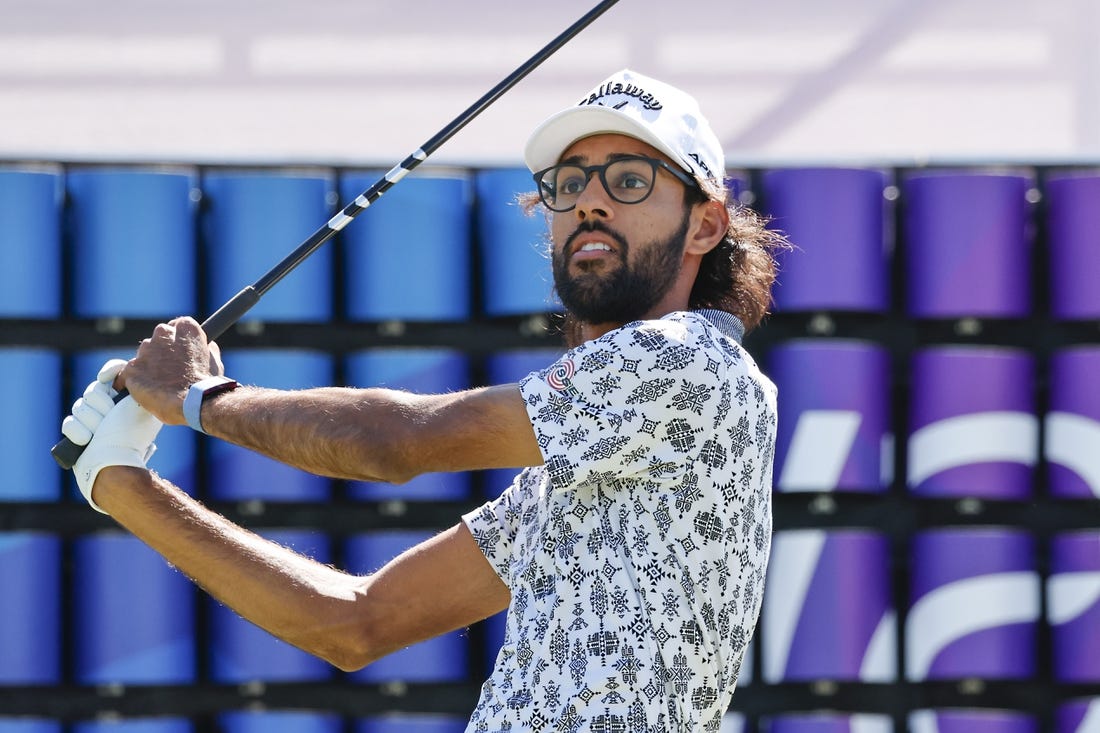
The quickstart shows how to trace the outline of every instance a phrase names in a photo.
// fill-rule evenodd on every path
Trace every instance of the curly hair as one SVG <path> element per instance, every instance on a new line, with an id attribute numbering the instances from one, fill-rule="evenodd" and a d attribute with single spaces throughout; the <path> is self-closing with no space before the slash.
<path id="1" fill-rule="evenodd" d="M 790 249 L 791 245 L 783 233 L 769 228 L 767 219 L 751 208 L 736 201 L 730 203 L 725 187 L 709 185 L 685 189 L 684 202 L 687 207 L 713 201 L 726 205 L 729 216 L 729 226 L 726 234 L 716 247 L 703 256 L 689 299 L 688 308 L 695 310 L 704 308 L 721 310 L 737 316 L 748 332 L 759 326 L 772 304 L 772 289 L 778 270 L 776 255 L 780 250 Z M 579 343 L 580 324 L 567 312 L 561 329 L 569 346 Z M 516 200 L 526 213 L 532 214 L 542 206 L 537 192 L 517 194 Z"/>
<path id="2" fill-rule="evenodd" d="M 768 313 L 772 302 L 771 290 L 777 276 L 776 252 L 792 247 L 784 234 L 767 226 L 767 219 L 754 210 L 738 202 L 728 203 L 724 193 L 708 193 L 698 189 L 686 189 L 685 202 L 688 206 L 709 201 L 717 201 L 725 205 L 729 214 L 729 226 L 726 234 L 716 247 L 703 256 L 689 299 L 690 309 L 712 308 L 725 311 L 739 317 L 748 332 L 757 327 Z"/>

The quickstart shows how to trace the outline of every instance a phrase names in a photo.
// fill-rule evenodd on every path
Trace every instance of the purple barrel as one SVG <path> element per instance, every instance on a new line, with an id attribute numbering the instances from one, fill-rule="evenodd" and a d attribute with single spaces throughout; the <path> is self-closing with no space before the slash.
<path id="1" fill-rule="evenodd" d="M 988 709 L 947 709 L 941 710 L 921 709 L 910 712 L 908 720 L 909 733 L 1039 733 L 1038 721 L 1031 715 L 1008 710 Z"/>
<path id="2" fill-rule="evenodd" d="M 927 497 L 973 497 L 1010 500 L 1026 499 L 1033 494 L 1035 467 L 1038 461 L 1039 443 L 1034 356 L 1020 350 L 999 347 L 961 346 L 925 348 L 912 357 L 909 428 L 907 447 L 907 485 L 915 495 Z"/>
<path id="3" fill-rule="evenodd" d="M 771 733 L 894 733 L 893 722 L 889 716 L 880 714 L 860 713 L 811 712 L 813 713 L 794 713 L 778 715 L 765 719 L 766 724 L 763 729 Z"/>
<path id="4" fill-rule="evenodd" d="M 1026 175 L 955 171 L 918 173 L 905 178 L 902 185 L 904 250 L 907 279 L 906 301 L 908 314 L 920 318 L 955 318 L 965 316 L 1004 318 L 1028 316 L 1031 309 L 1031 244 L 1029 233 L 1031 210 L 1026 196 L 1033 183 Z"/>
<path id="5" fill-rule="evenodd" d="M 1053 175 L 1045 183 L 1044 190 L 1047 213 L 1046 219 L 1049 255 L 1049 276 L 1050 310 L 1052 316 L 1059 319 L 1100 319 L 1100 290 L 1096 286 L 1096 255 L 1100 250 L 1100 207 L 1096 206 L 1100 198 L 1100 175 L 1093 171 Z"/>
<path id="6" fill-rule="evenodd" d="M 349 675 L 353 681 L 368 683 L 399 682 L 453 682 L 466 681 L 468 666 L 468 639 L 463 631 L 459 630 L 428 639 L 395 652 Z M 370 532 L 348 538 L 345 545 L 345 561 L 349 572 L 365 574 L 377 571 L 397 555 L 431 537 L 432 532 L 417 530 L 385 530 Z"/>
<path id="7" fill-rule="evenodd" d="M 892 479 L 893 457 L 891 426 L 890 359 L 886 349 L 868 342 L 836 340 L 795 340 L 783 344 L 768 352 L 769 372 L 781 393 L 776 453 L 776 489 L 781 492 L 836 491 L 879 493 L 887 491 Z"/>
<path id="8" fill-rule="evenodd" d="M 1068 700 L 1055 708 L 1053 733 L 1098 733 L 1100 729 L 1100 697 L 1093 697 Z"/>
<path id="9" fill-rule="evenodd" d="M 1050 572 L 1047 582 L 1047 611 L 1051 634 L 1054 677 L 1061 683 L 1100 683 L 1100 531 L 1082 531 L 1057 534 L 1051 539 Z"/>
<path id="10" fill-rule="evenodd" d="M 196 668 L 195 643 L 194 594 L 191 582 L 135 537 L 117 532 L 105 532 L 78 538 L 74 544 L 73 602 L 75 678 L 79 684 L 186 684 L 194 681 Z"/>
<path id="11" fill-rule="evenodd" d="M 329 680 L 335 673 L 335 669 L 326 662 L 279 639 L 243 618 L 224 605 L 211 598 L 207 600 L 209 627 L 208 635 L 210 675 L 214 681 L 222 683 L 275 682 L 300 682 Z M 329 563 L 331 559 L 331 548 L 327 537 L 319 532 L 294 529 L 266 529 L 257 531 L 263 537 L 288 547 L 321 563 Z"/>
<path id="12" fill-rule="evenodd" d="M 780 530 L 774 537 L 762 613 L 763 678 L 769 683 L 830 679 L 869 682 L 888 682 L 896 680 L 896 614 L 892 604 L 888 541 L 882 534 L 858 530 L 806 530 Z"/>
<path id="13" fill-rule="evenodd" d="M 456 351 L 440 349 L 378 349 L 351 354 L 346 361 L 346 372 L 348 383 L 355 386 L 400 389 L 418 393 L 440 394 L 464 390 L 470 386 L 469 366 L 467 357 Z M 466 472 L 422 474 L 401 485 L 373 482 L 348 481 L 347 492 L 349 497 L 362 500 L 396 500 L 413 501 L 466 499 L 470 493 L 470 474 Z"/>
<path id="14" fill-rule="evenodd" d="M 1040 613 L 1040 580 L 1036 569 L 1035 540 L 1024 531 L 995 527 L 928 529 L 914 534 L 911 550 L 909 609 L 906 625 L 906 678 L 910 681 L 973 678 L 996 679 L 1029 679 L 1035 675 L 1037 626 Z"/>
<path id="15" fill-rule="evenodd" d="M 1049 408 L 1044 425 L 1044 453 L 1049 491 L 1053 497 L 1076 499 L 1100 498 L 1100 453 L 1094 449 L 1100 442 L 1100 391 L 1095 389 L 1096 376 L 1100 371 L 1100 346 L 1078 346 L 1055 351 L 1050 360 L 1049 395 Z"/>
<path id="16" fill-rule="evenodd" d="M 889 306 L 889 284 L 886 231 L 884 226 L 886 202 L 883 193 L 888 178 L 882 171 L 871 169 L 829 168 L 794 168 L 767 171 L 762 175 L 763 210 L 771 219 L 771 226 L 784 232 L 795 246 L 794 250 L 780 254 L 780 274 L 774 290 L 776 311 L 807 311 L 824 310 L 881 312 Z"/>

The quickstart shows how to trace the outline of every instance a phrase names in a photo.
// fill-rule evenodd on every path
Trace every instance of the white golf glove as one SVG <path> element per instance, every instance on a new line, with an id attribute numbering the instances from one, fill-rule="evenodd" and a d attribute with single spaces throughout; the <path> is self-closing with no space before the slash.
<path id="1" fill-rule="evenodd" d="M 111 385 L 127 362 L 120 359 L 113 359 L 104 364 L 97 376 L 73 406 L 71 415 L 64 419 L 61 429 L 63 435 L 75 444 L 87 446 L 73 467 L 79 489 L 92 508 L 102 513 L 106 513 L 92 501 L 91 492 L 96 478 L 101 469 L 108 466 L 123 465 L 143 468 L 156 449 L 154 441 L 163 424 L 128 396 L 115 405 L 113 398 L 118 394 Z"/>

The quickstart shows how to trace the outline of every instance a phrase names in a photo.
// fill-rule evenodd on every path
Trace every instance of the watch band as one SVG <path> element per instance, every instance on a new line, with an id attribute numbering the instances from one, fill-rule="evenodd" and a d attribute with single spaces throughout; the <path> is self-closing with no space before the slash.
<path id="1" fill-rule="evenodd" d="M 234 389 L 238 386 L 238 382 L 225 376 L 211 376 L 191 385 L 185 397 L 183 405 L 183 412 L 187 425 L 198 432 L 206 433 L 201 424 L 201 408 L 204 400 L 209 396 Z"/>

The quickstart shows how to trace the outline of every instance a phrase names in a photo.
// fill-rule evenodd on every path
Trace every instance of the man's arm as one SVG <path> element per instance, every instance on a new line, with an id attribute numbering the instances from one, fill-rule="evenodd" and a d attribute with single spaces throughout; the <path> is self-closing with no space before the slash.
<path id="1" fill-rule="evenodd" d="M 313 473 L 342 478 L 402 483 L 422 473 L 524 467 L 543 463 L 521 393 L 515 384 L 437 395 L 423 395 L 384 389 L 321 388 L 294 392 L 246 387 L 221 394 L 205 402 L 202 411 L 203 428 L 210 434 Z"/>
<path id="2" fill-rule="evenodd" d="M 508 607 L 509 592 L 478 548 L 467 528 L 462 523 L 407 551 L 370 576 L 353 576 L 302 556 L 247 531 L 208 509 L 163 479 L 140 467 L 110 466 L 101 470 L 91 491 L 97 505 L 217 599 L 276 636 L 345 670 L 357 669 L 393 651 L 480 620 Z"/>
<path id="3" fill-rule="evenodd" d="M 539 465 L 543 461 L 518 386 L 508 385 L 441 395 L 415 395 L 395 390 L 328 388 L 291 392 L 244 387 L 212 397 L 201 408 L 201 423 L 206 432 L 316 474 L 352 479 L 403 482 L 421 473 Z M 208 343 L 197 321 L 180 317 L 167 324 L 160 324 L 139 348 L 137 357 L 125 367 L 115 387 L 126 386 L 137 402 L 167 424 L 184 424 L 182 402 L 190 385 L 221 369 L 216 345 Z"/>

